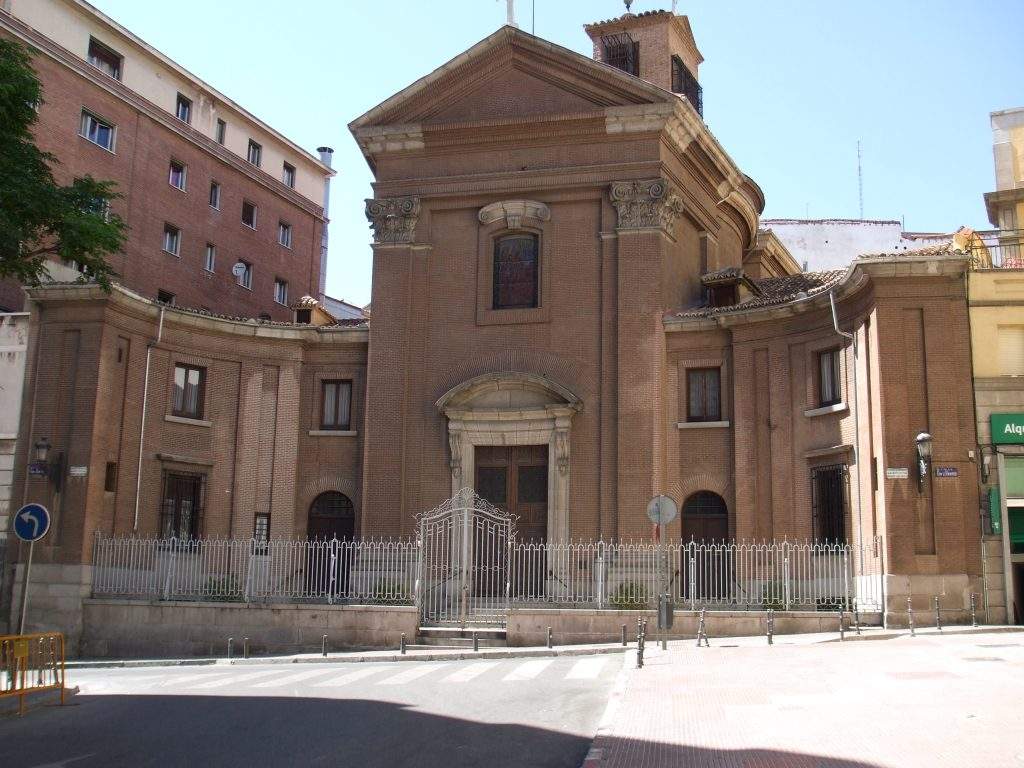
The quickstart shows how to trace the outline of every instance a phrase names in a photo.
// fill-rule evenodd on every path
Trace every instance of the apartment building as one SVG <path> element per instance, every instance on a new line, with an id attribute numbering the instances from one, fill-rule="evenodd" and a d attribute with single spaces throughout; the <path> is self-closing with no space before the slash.
<path id="1" fill-rule="evenodd" d="M 277 320 L 292 320 L 291 303 L 305 295 L 322 296 L 326 262 L 326 199 L 332 175 L 330 148 L 311 154 L 83 0 L 5 0 L 0 6 L 0 34 L 20 40 L 33 50 L 33 65 L 44 87 L 36 133 L 38 145 L 58 158 L 54 176 L 63 184 L 86 174 L 115 181 L 122 197 L 111 206 L 130 226 L 126 246 L 112 261 L 120 283 L 145 296 L 164 302 L 232 315 Z M 19 285 L 0 284 L 0 310 L 19 311 L 25 299 Z M 51 274 L 57 281 L 77 278 L 72 265 L 55 264 Z"/>

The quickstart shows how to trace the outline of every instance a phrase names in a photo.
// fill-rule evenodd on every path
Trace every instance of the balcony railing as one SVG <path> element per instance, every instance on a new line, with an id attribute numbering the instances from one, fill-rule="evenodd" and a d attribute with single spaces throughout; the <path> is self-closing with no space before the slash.
<path id="1" fill-rule="evenodd" d="M 972 269 L 1024 269 L 1024 229 L 1008 230 L 975 231 L 967 245 L 967 250 L 970 255 Z"/>

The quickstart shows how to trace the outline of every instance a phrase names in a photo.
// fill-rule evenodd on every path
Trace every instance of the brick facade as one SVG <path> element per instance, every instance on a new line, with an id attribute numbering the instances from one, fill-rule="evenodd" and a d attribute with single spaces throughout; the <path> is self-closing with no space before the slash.
<path id="1" fill-rule="evenodd" d="M 158 290 L 172 293 L 176 304 L 246 317 L 268 315 L 275 320 L 292 320 L 291 309 L 274 301 L 274 279 L 288 282 L 289 301 L 320 293 L 321 231 L 326 224 L 322 206 L 286 186 L 268 170 L 256 169 L 195 128 L 178 121 L 166 110 L 84 62 L 85 51 L 69 51 L 20 20 L 0 11 L 0 33 L 35 46 L 32 64 L 42 84 L 43 98 L 35 128 L 36 145 L 58 159 L 52 170 L 58 183 L 65 184 L 85 175 L 115 182 L 119 197 L 110 208 L 129 225 L 125 249 L 110 260 L 119 282 L 146 297 L 156 298 Z M 79 134 L 83 109 L 117 127 L 113 152 L 97 145 Z M 15 283 L 0 283 L 0 305 L 12 311 L 22 308 L 23 293 Z M 162 250 L 165 222 L 181 229 L 180 253 L 176 256 Z M 254 265 L 251 289 L 240 286 L 230 269 L 240 258 Z M 178 190 L 168 182 L 171 159 L 186 166 L 186 190 Z M 256 204 L 258 211 L 255 231 L 240 221 L 243 199 Z M 278 224 L 282 221 L 292 226 L 291 248 L 278 244 Z M 203 269 L 207 243 L 216 246 L 215 270 Z M 220 209 L 210 206 L 210 182 L 220 184 Z M 236 124 L 232 130 L 245 130 L 245 126 Z"/>

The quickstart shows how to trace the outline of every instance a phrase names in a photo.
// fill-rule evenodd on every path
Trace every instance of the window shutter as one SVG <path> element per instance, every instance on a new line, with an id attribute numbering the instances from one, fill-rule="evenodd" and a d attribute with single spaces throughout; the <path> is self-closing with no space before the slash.
<path id="1" fill-rule="evenodd" d="M 998 330 L 998 347 L 1000 370 L 1003 375 L 1024 375 L 1024 327 L 1000 326 Z"/>

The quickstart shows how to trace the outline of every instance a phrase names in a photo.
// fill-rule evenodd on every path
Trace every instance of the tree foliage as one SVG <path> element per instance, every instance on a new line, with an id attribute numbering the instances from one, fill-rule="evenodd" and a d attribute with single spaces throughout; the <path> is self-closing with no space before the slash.
<path id="1" fill-rule="evenodd" d="M 56 183 L 51 168 L 59 162 L 54 156 L 37 148 L 32 131 L 42 99 L 42 89 L 25 47 L 16 41 L 0 38 L 0 278 L 13 278 L 24 284 L 35 285 L 48 278 L 47 264 L 51 256 L 80 265 L 85 280 L 96 282 L 108 290 L 114 273 L 106 259 L 121 250 L 125 242 L 126 226 L 122 219 L 109 211 L 110 202 L 118 197 L 114 182 L 97 180 L 88 175 L 65 186 Z"/>

